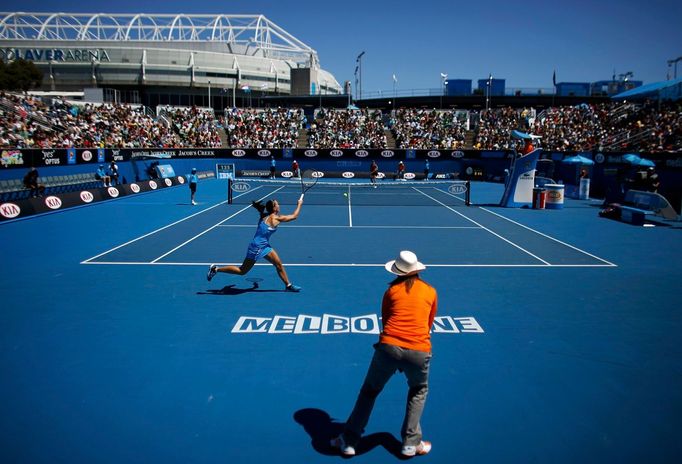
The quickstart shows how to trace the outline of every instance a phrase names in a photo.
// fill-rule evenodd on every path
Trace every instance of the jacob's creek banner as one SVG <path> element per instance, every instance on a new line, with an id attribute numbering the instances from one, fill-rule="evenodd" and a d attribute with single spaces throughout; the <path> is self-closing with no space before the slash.
<path id="1" fill-rule="evenodd" d="M 112 161 L 122 162 L 138 159 L 228 159 L 232 160 L 247 159 L 269 159 L 271 156 L 280 161 L 321 159 L 343 161 L 383 160 L 388 161 L 397 160 L 470 161 L 472 166 L 485 161 L 495 160 L 507 162 L 515 157 L 512 151 L 449 150 L 361 149 L 219 149 L 135 149 L 71 148 L 69 149 L 0 149 L 0 168 L 18 168 L 100 163 Z M 641 153 L 643 157 L 656 161 L 659 167 L 682 167 L 682 155 L 678 153 Z M 600 153 L 594 156 L 596 163 L 623 164 L 622 153 L 610 153 L 606 156 Z M 541 156 L 559 155 L 559 161 L 564 157 L 573 156 L 576 152 L 557 153 L 543 152 Z"/>
<path id="2" fill-rule="evenodd" d="M 0 221 L 4 221 L 49 212 L 90 204 L 96 202 L 155 190 L 185 184 L 186 180 L 181 176 L 171 178 L 148 180 L 129 184 L 76 191 L 45 196 L 40 198 L 33 198 L 0 203 Z"/>
<path id="3" fill-rule="evenodd" d="M 367 159 L 401 160 L 428 159 L 435 161 L 440 160 L 458 160 L 466 158 L 485 158 L 491 155 L 483 155 L 478 151 L 447 150 L 349 149 L 133 149 L 72 148 L 68 149 L 2 149 L 0 161 L 3 168 L 18 168 L 102 163 L 112 161 L 122 162 L 138 159 L 184 159 L 209 158 L 238 160 L 242 159 L 268 159 L 272 157 L 279 160 L 307 159 L 346 160 L 356 160 L 361 161 Z M 500 154 L 494 158 L 506 158 L 505 152 L 494 152 Z"/>

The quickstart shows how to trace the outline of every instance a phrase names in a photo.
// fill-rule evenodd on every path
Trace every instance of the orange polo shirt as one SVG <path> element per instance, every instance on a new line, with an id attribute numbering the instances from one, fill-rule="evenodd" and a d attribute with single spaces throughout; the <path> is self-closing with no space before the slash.
<path id="1" fill-rule="evenodd" d="M 382 315 L 383 329 L 380 335 L 380 342 L 418 351 L 431 352 L 430 330 L 437 311 L 437 291 L 422 280 L 416 279 L 411 289 L 407 292 L 405 282 L 392 286 L 385 292 L 382 302 Z"/>

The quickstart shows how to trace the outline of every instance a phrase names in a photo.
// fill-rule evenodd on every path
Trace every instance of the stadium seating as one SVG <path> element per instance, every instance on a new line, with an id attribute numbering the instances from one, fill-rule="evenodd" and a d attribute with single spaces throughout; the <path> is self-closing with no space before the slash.
<path id="1" fill-rule="evenodd" d="M 102 181 L 96 179 L 94 173 L 87 173 L 83 174 L 75 174 L 64 176 L 48 176 L 39 178 L 38 183 L 44 186 L 45 190 L 43 196 L 79 190 L 102 187 Z M 7 201 L 25 199 L 30 197 L 30 190 L 25 188 L 21 179 L 11 179 L 7 180 L 0 180 L 0 201 Z"/>
<path id="2" fill-rule="evenodd" d="M 383 148 L 507 150 L 516 148 L 509 135 L 512 130 L 519 129 L 541 136 L 541 148 L 550 151 L 682 151 L 682 104 L 669 102 L 638 104 L 607 103 L 552 107 L 542 111 L 536 118 L 534 109 L 504 107 L 485 111 L 471 110 L 446 111 L 427 109 L 398 108 L 389 117 L 376 110 L 321 109 L 306 132 L 302 130 L 306 123 L 303 110 L 298 108 L 254 109 L 232 108 L 218 121 L 211 110 L 195 108 L 164 108 L 164 116 L 155 119 L 141 107 L 117 104 L 75 104 L 56 99 L 47 102 L 22 95 L 0 94 L 0 148 L 218 148 L 294 148 L 302 144 L 312 148 Z"/>

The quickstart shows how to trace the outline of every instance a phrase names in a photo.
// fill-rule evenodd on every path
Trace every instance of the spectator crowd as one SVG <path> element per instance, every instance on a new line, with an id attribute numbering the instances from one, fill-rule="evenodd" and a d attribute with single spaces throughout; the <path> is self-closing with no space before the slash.
<path id="1" fill-rule="evenodd" d="M 623 105 L 614 102 L 599 104 L 582 104 L 574 106 L 551 107 L 541 113 L 532 121 L 528 121 L 522 116 L 523 110 L 504 108 L 481 112 L 473 145 L 474 149 L 485 150 L 512 149 L 514 143 L 509 134 L 514 129 L 524 130 L 542 137 L 540 143 L 542 148 L 549 151 L 638 151 L 642 152 L 657 151 L 682 151 L 682 103 L 666 103 L 659 106 L 657 102 L 638 105 L 629 104 Z"/>
<path id="2" fill-rule="evenodd" d="M 301 109 L 290 109 L 282 108 L 261 110 L 232 108 L 226 110 L 222 123 L 227 135 L 229 146 L 235 148 L 296 148 L 299 131 L 304 124 L 305 118 Z"/>
<path id="3" fill-rule="evenodd" d="M 399 108 L 386 117 L 380 110 L 356 109 L 320 109 L 309 125 L 302 109 L 294 108 L 256 109 L 230 108 L 218 120 L 211 110 L 195 108 L 166 108 L 161 117 L 151 116 L 143 107 L 117 104 L 76 104 L 57 99 L 45 101 L 27 96 L 0 94 L 0 148 L 219 148 L 270 148 L 439 149 L 505 150 L 515 148 L 510 132 L 516 129 L 540 135 L 540 147 L 550 151 L 682 151 L 682 103 L 659 102 L 640 104 L 606 103 L 551 107 L 538 114 L 527 108 L 498 108 L 485 111 Z"/>
<path id="4" fill-rule="evenodd" d="M 396 148 L 407 149 L 459 149 L 464 147 L 466 121 L 459 118 L 456 111 L 442 111 L 406 108 L 397 110 L 389 123 L 396 141 Z"/>
<path id="5" fill-rule="evenodd" d="M 382 113 L 378 110 L 372 111 L 366 109 L 358 110 L 347 109 L 343 110 L 326 110 L 322 109 L 317 113 L 315 120 L 308 130 L 308 148 L 340 148 L 363 149 L 379 149 L 388 148 L 388 142 L 385 132 Z"/>

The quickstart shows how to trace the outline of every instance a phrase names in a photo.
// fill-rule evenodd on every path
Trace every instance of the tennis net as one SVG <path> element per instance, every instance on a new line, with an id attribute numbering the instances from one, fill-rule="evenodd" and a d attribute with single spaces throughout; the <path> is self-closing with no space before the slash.
<path id="1" fill-rule="evenodd" d="M 469 181 L 382 181 L 373 186 L 369 181 L 360 183 L 321 180 L 305 194 L 305 204 L 334 205 L 375 206 L 469 206 L 471 197 L 471 185 Z M 301 184 L 299 179 L 283 180 L 255 179 L 241 179 L 228 180 L 228 204 L 249 204 L 254 201 L 275 199 L 282 205 L 295 205 L 301 194 Z"/>

